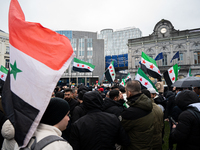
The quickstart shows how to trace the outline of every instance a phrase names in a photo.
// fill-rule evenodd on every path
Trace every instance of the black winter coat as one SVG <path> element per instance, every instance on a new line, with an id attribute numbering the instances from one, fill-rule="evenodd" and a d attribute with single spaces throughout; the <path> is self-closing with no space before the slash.
<path id="1" fill-rule="evenodd" d="M 84 93 L 83 102 L 87 110 L 87 114 L 82 117 L 72 124 L 70 139 L 70 143 L 73 148 L 73 150 L 115 150 L 115 143 L 126 146 L 129 144 L 129 140 L 128 136 L 123 129 L 119 120 L 114 114 L 111 114 L 104 112 L 101 111 L 103 103 L 103 100 L 99 92 L 94 91 L 90 92 Z"/>
<path id="2" fill-rule="evenodd" d="M 198 118 L 197 118 L 190 112 L 187 110 L 189 106 L 190 107 L 198 108 L 198 112 L 200 109 L 200 104 L 198 101 L 198 97 L 195 93 L 191 91 L 185 90 L 186 91 L 182 91 L 176 98 L 176 101 L 177 105 L 183 112 L 179 115 L 178 119 L 178 123 L 176 127 L 177 128 L 172 129 L 171 138 L 173 142 L 173 143 L 177 143 L 177 150 L 200 150 L 200 124 Z"/>
<path id="3" fill-rule="evenodd" d="M 105 98 L 103 106 L 103 111 L 109 113 L 114 114 L 118 117 L 119 117 L 124 109 L 123 103 L 125 102 L 123 100 L 117 101 L 115 101 L 109 98 Z"/>

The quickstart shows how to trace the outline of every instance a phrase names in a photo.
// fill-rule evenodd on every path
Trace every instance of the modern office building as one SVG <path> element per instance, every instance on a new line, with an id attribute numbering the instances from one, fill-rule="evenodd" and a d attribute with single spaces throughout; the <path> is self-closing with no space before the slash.
<path id="1" fill-rule="evenodd" d="M 135 39 L 129 39 L 128 42 L 128 69 L 132 76 L 133 77 L 134 77 L 136 72 L 137 72 L 139 65 L 140 67 L 139 62 L 141 59 L 141 53 L 143 52 L 147 54 L 149 56 L 155 59 L 155 58 L 160 52 L 164 52 L 163 53 L 164 58 L 161 60 L 157 60 L 157 64 L 162 74 L 172 66 L 177 63 L 181 68 L 179 72 L 179 78 L 182 78 L 186 76 L 189 70 L 190 67 L 191 69 L 191 73 L 196 76 L 200 75 L 200 28 L 194 29 L 188 29 L 180 31 L 181 30 L 176 30 L 170 21 L 162 19 L 162 20 L 158 22 L 155 26 L 151 35 Z M 171 62 L 171 60 L 174 55 L 174 54 L 179 51 L 180 56 L 179 60 L 177 59 L 176 59 Z"/>
<path id="2" fill-rule="evenodd" d="M 93 72 L 89 73 L 84 73 L 76 72 L 72 70 L 73 60 L 70 67 L 65 72 L 62 76 L 60 82 L 60 84 L 65 85 L 71 83 L 69 82 L 74 83 L 77 85 L 83 83 L 87 85 L 95 84 L 99 79 L 101 80 L 105 70 L 105 62 L 104 47 L 104 43 L 103 39 L 97 39 L 97 33 L 95 32 L 75 31 L 64 30 L 62 31 L 56 31 L 56 32 L 65 36 L 68 37 L 71 42 L 72 47 L 76 55 L 75 57 L 81 60 L 92 64 L 96 66 Z"/>
<path id="3" fill-rule="evenodd" d="M 10 58 L 9 53 L 9 34 L 4 32 L 5 31 L 0 30 L 0 66 L 2 65 L 8 69 L 9 67 L 9 62 Z"/>
<path id="4" fill-rule="evenodd" d="M 112 30 L 114 29 L 104 29 L 100 31 L 100 34 L 98 34 L 98 39 L 104 39 L 104 46 L 105 56 L 113 55 L 117 55 L 124 54 L 128 53 L 128 48 L 127 43 L 128 45 L 128 39 L 132 39 L 141 37 L 142 35 L 142 33 L 139 28 L 131 27 L 127 28 L 121 29 L 114 31 Z"/>

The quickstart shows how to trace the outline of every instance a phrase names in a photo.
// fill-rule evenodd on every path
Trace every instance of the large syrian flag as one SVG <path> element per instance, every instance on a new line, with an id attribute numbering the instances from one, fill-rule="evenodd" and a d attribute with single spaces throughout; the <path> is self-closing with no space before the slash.
<path id="1" fill-rule="evenodd" d="M 17 0 L 11 0 L 9 12 L 9 31 L 10 53 L 10 71 L 9 71 L 4 85 L 2 98 L 3 106 L 5 112 L 8 118 L 12 123 L 15 129 L 15 139 L 19 146 L 22 147 L 26 146 L 30 139 L 34 133 L 39 123 L 50 100 L 53 91 L 58 81 L 63 73 L 68 67 L 73 59 L 75 55 L 71 46 L 70 41 L 68 38 L 44 27 L 40 23 L 26 22 L 23 12 Z"/>
<path id="2" fill-rule="evenodd" d="M 89 63 L 83 61 L 76 58 L 74 58 L 73 66 L 73 70 L 79 72 L 92 72 L 94 70 L 95 66 Z"/>
<path id="3" fill-rule="evenodd" d="M 160 70 L 159 70 L 155 60 L 147 55 L 143 52 L 142 51 L 141 60 L 141 68 L 144 72 L 149 74 L 151 77 L 155 78 L 159 78 L 161 77 Z"/>
<path id="4" fill-rule="evenodd" d="M 115 78 L 115 74 L 116 76 L 114 66 L 114 61 L 112 61 L 111 64 L 110 64 L 105 72 L 105 76 L 106 78 L 110 83 L 114 82 Z"/>
<path id="5" fill-rule="evenodd" d="M 131 76 L 129 72 L 128 74 L 124 80 L 125 80 L 126 83 L 128 81 L 131 80 Z"/>
<path id="6" fill-rule="evenodd" d="M 0 78 L 2 81 L 6 81 L 5 80 L 7 76 L 8 71 L 5 67 L 1 65 L 0 72 Z"/>
<path id="7" fill-rule="evenodd" d="M 153 88 L 157 91 L 157 90 L 154 84 L 153 83 L 143 71 L 139 68 L 137 73 L 135 77 L 135 80 L 137 80 L 141 83 L 142 89 L 146 88 L 144 89 Z"/>
<path id="8" fill-rule="evenodd" d="M 178 65 L 176 64 L 163 73 L 164 78 L 168 86 L 171 86 L 178 78 Z"/>

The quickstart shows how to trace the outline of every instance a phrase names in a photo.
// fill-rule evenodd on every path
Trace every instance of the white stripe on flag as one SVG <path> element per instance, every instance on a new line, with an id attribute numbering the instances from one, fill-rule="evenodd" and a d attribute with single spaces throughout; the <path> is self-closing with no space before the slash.
<path id="1" fill-rule="evenodd" d="M 135 78 L 135 80 L 137 80 L 141 82 L 141 84 L 147 88 L 154 88 L 149 81 L 145 79 L 145 78 L 138 74 L 137 74 Z"/>
<path id="2" fill-rule="evenodd" d="M 161 75 L 159 70 L 157 66 L 156 66 L 152 63 L 142 58 L 141 59 L 141 63 L 147 67 L 149 69 L 154 71 L 155 72 L 156 72 Z M 144 64 L 144 62 L 145 62 L 145 63 Z"/>
<path id="3" fill-rule="evenodd" d="M 15 48 L 10 44 L 10 62 L 12 65 L 16 61 L 17 66 L 22 72 L 17 73 L 16 78 L 16 80 L 14 79 L 13 74 L 10 74 L 11 91 L 14 93 L 23 100 L 39 110 L 41 110 L 40 111 L 34 122 L 31 127 L 26 137 L 24 142 L 27 143 L 27 137 L 31 138 L 48 104 L 51 97 L 51 95 L 54 89 L 57 82 L 63 73 L 67 68 L 72 60 L 74 56 L 74 54 L 72 55 L 60 70 L 53 70 L 47 66 L 33 58 L 29 56 Z"/>
<path id="4" fill-rule="evenodd" d="M 73 62 L 73 66 L 81 69 L 85 69 L 83 68 L 90 70 L 92 72 L 94 69 L 89 66 L 88 65 L 79 63 Z M 79 65 L 81 66 L 78 66 Z"/>

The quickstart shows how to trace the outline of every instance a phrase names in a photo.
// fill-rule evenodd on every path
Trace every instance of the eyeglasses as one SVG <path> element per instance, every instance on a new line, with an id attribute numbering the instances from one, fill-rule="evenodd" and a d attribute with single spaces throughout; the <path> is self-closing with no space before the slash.
<path id="1" fill-rule="evenodd" d="M 70 96 L 70 94 L 63 94 L 66 96 Z"/>

